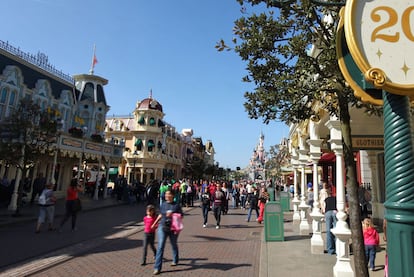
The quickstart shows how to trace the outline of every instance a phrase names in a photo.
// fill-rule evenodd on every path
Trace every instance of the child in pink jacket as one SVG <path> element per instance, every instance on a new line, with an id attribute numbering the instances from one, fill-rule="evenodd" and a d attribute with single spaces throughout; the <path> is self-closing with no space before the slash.
<path id="1" fill-rule="evenodd" d="M 379 244 L 379 235 L 377 231 L 374 227 L 370 218 L 365 218 L 363 221 L 363 232 L 366 256 L 369 261 L 369 266 L 371 271 L 375 271 L 375 266 L 376 248 Z"/>

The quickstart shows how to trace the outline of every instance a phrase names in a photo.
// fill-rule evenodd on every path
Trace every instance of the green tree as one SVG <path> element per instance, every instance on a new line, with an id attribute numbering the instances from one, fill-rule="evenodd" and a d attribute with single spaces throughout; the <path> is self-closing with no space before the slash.
<path id="1" fill-rule="evenodd" d="M 215 46 L 219 51 L 228 50 L 234 50 L 247 64 L 248 74 L 243 77 L 243 81 L 253 83 L 254 89 L 245 93 L 246 101 L 244 105 L 249 117 L 253 119 L 262 118 L 264 124 L 276 119 L 289 124 L 300 122 L 307 119 L 319 120 L 319 107 L 338 117 L 341 123 L 344 158 L 346 170 L 346 185 L 348 194 L 350 225 L 354 252 L 355 272 L 356 276 L 369 276 L 366 264 L 357 190 L 356 167 L 352 150 L 349 105 L 354 105 L 360 108 L 364 108 L 372 114 L 380 114 L 382 108 L 360 103 L 354 96 L 353 92 L 347 85 L 338 66 L 336 52 L 336 30 L 338 26 L 340 5 L 320 5 L 323 1 L 316 5 L 316 1 L 304 0 L 295 1 L 255 0 L 237 0 L 242 6 L 243 16 L 236 21 L 233 31 L 236 36 L 232 41 L 234 46 L 230 47 L 222 40 Z M 258 14 L 248 11 L 260 6 L 263 10 Z M 330 2 L 344 2 L 337 0 L 331 0 Z M 286 2 L 282 6 L 279 2 Z"/>
<path id="2" fill-rule="evenodd" d="M 19 179 L 26 177 L 27 171 L 36 165 L 42 155 L 55 151 L 54 146 L 56 143 L 56 138 L 58 126 L 58 121 L 53 110 L 43 110 L 29 98 L 22 98 L 17 108 L 10 112 L 10 116 L 0 123 L 1 132 L 0 147 L 0 159 L 9 164 L 17 167 L 19 172 L 18 178 L 16 178 L 16 185 L 18 186 L 17 205 L 16 214 L 19 214 L 19 211 L 23 189 L 22 183 Z"/>
<path id="3" fill-rule="evenodd" d="M 287 166 L 289 163 L 290 155 L 288 149 L 285 145 L 272 145 L 274 146 L 270 146 L 269 155 L 265 165 L 266 171 L 268 175 L 269 176 L 273 178 L 280 178 L 282 175 L 282 166 Z"/>

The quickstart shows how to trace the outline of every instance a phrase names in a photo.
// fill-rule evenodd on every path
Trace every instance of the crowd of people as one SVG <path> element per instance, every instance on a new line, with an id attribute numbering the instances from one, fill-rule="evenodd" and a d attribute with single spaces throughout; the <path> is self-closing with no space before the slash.
<path id="1" fill-rule="evenodd" d="M 149 204 L 146 209 L 146 214 L 143 219 L 144 225 L 143 250 L 141 264 L 143 266 L 147 265 L 148 248 L 151 249 L 154 255 L 154 275 L 160 274 L 162 269 L 164 249 L 168 238 L 172 248 L 172 261 L 171 266 L 176 266 L 179 260 L 178 237 L 182 227 L 183 212 L 182 207 L 189 207 L 194 206 L 194 200 L 199 200 L 202 211 L 202 220 L 203 228 L 208 228 L 208 215 L 211 210 L 215 220 L 215 228 L 220 230 L 221 217 L 229 212 L 229 203 L 233 202 L 232 207 L 236 209 L 239 207 L 244 210 L 248 209 L 246 222 L 250 220 L 252 210 L 256 210 L 256 221 L 261 224 L 264 219 L 264 206 L 271 197 L 267 191 L 265 183 L 259 185 L 252 182 L 240 183 L 234 183 L 223 181 L 211 181 L 193 182 L 188 179 L 181 180 L 166 180 L 160 183 L 158 193 L 159 201 L 157 205 Z M 155 248 L 155 236 L 157 235 L 158 246 Z M 158 215 L 156 208 L 159 204 Z M 175 216 L 179 219 L 177 224 Z"/>
<path id="2" fill-rule="evenodd" d="M 166 240 L 169 239 L 172 247 L 173 256 L 172 267 L 179 262 L 178 237 L 181 229 L 177 226 L 176 215 L 181 222 L 183 215 L 182 207 L 193 207 L 197 199 L 202 210 L 202 228 L 207 228 L 209 224 L 209 217 L 210 211 L 214 217 L 213 227 L 220 229 L 222 216 L 228 214 L 230 205 L 234 209 L 240 209 L 246 212 L 246 221 L 250 222 L 254 213 L 256 221 L 260 224 L 265 220 L 264 213 L 266 203 L 270 200 L 275 199 L 275 195 L 268 194 L 280 190 L 290 192 L 293 198 L 296 192 L 292 191 L 292 186 L 274 185 L 270 182 L 264 182 L 242 181 L 236 182 L 212 180 L 193 181 L 189 179 L 156 181 L 151 182 L 145 186 L 137 181 L 133 185 L 127 184 L 127 179 L 121 176 L 116 179 L 114 189 L 112 194 L 116 199 L 131 202 L 131 198 L 135 198 L 136 202 L 146 201 L 148 205 L 144 219 L 144 244 L 141 265 L 147 265 L 148 246 L 154 254 L 154 274 L 159 274 L 162 268 L 163 256 Z M 40 172 L 33 182 L 31 202 L 32 205 L 37 196 L 37 203 L 39 207 L 39 214 L 34 233 L 39 233 L 43 225 L 47 223 L 48 230 L 55 230 L 54 221 L 54 211 L 56 200 L 53 183 L 46 183 L 46 179 Z M 335 236 L 331 231 L 337 223 L 336 187 L 332 184 L 322 180 L 318 197 L 319 205 L 323 214 L 326 227 L 326 254 L 336 255 L 336 250 Z M 379 243 L 378 233 L 369 216 L 367 207 L 371 199 L 370 192 L 361 185 L 358 192 L 362 225 L 367 261 L 371 270 L 375 269 L 376 248 Z M 81 180 L 73 179 L 66 193 L 65 214 L 57 229 L 61 232 L 66 222 L 71 218 L 71 230 L 76 232 L 76 223 L 77 215 L 80 209 L 78 193 L 84 193 L 84 187 Z M 306 192 L 308 204 L 312 208 L 314 201 L 313 188 L 312 183 L 308 183 Z M 2 192 L 11 186 L 11 182 L 3 178 L 1 182 Z M 158 248 L 154 245 L 157 234 Z M 268 191 L 269 186 L 273 189 Z"/>

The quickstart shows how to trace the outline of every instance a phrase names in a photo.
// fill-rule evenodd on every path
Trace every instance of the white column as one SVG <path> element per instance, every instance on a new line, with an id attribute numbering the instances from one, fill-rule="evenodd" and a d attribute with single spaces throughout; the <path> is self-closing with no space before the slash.
<path id="1" fill-rule="evenodd" d="M 299 224 L 301 219 L 298 206 L 299 206 L 300 203 L 298 191 L 299 190 L 298 187 L 299 187 L 298 182 L 297 173 L 298 165 L 293 165 L 294 175 L 294 197 L 292 201 L 293 207 L 293 212 L 294 210 L 293 217 L 293 223 L 295 224 Z"/>
<path id="2" fill-rule="evenodd" d="M 19 161 L 19 167 L 17 167 L 17 175 L 15 181 L 14 189 L 12 194 L 10 203 L 8 207 L 8 210 L 13 211 L 17 211 L 18 213 L 18 203 L 19 185 L 22 178 L 22 169 L 25 165 L 24 164 L 24 158 L 23 158 L 25 154 L 25 145 L 23 145 L 22 150 L 22 156 Z"/>
<path id="3" fill-rule="evenodd" d="M 300 235 L 309 235 L 310 228 L 307 216 L 307 214 L 309 207 L 306 202 L 306 176 L 305 169 L 307 160 L 308 161 L 306 153 L 307 153 L 307 150 L 299 150 L 300 155 L 301 169 L 301 198 L 299 207 L 301 216 L 300 228 Z"/>
<path id="4" fill-rule="evenodd" d="M 321 232 L 322 227 L 321 220 L 324 216 L 320 210 L 319 196 L 318 173 L 318 163 L 320 159 L 321 152 L 320 151 L 320 147 L 322 140 L 320 139 L 312 139 L 308 141 L 310 148 L 310 155 L 313 165 L 313 189 L 314 201 L 311 214 L 309 215 L 313 218 L 312 224 L 313 234 L 311 240 L 311 254 L 324 254 L 324 242 L 322 236 L 322 230 Z"/>
<path id="5" fill-rule="evenodd" d="M 336 237 L 336 248 L 337 260 L 333 270 L 334 276 L 341 277 L 353 277 L 354 273 L 351 264 L 349 254 L 349 242 L 351 235 L 351 231 L 346 221 L 347 215 L 345 212 L 345 188 L 344 181 L 343 158 L 342 133 L 339 120 L 331 118 L 331 120 L 327 122 L 326 126 L 330 129 L 330 137 L 331 149 L 333 150 L 336 156 L 336 188 L 337 210 L 338 211 L 336 216 L 338 220 L 335 227 L 331 231 Z"/>

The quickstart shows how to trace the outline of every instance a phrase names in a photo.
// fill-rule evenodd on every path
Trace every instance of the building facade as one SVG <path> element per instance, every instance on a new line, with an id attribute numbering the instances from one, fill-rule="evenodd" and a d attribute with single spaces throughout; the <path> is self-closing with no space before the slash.
<path id="1" fill-rule="evenodd" d="M 56 184 L 56 195 L 63 195 L 72 178 L 87 178 L 84 173 L 89 164 L 98 165 L 99 170 L 104 172 L 113 164 L 119 164 L 124 146 L 120 143 L 105 139 L 104 129 L 106 113 L 109 111 L 103 87 L 109 82 L 101 77 L 91 74 L 86 74 L 71 76 L 58 71 L 50 64 L 46 55 L 42 53 L 35 55 L 24 52 L 6 42 L 0 41 L 0 122 L 4 122 L 11 113 L 19 104 L 20 99 L 29 98 L 43 110 L 53 113 L 59 125 L 56 141 L 53 154 L 49 153 L 40 156 L 36 164 L 30 166 L 26 176 L 21 176 L 21 170 L 17 167 L 2 160 L 0 162 L 0 176 L 12 180 L 17 184 L 24 178 L 28 178 L 32 181 L 40 172 L 48 181 Z M 13 195 L 16 199 L 18 185 L 16 184 Z M 11 204 L 15 209 L 15 199 L 12 198 Z"/>
<path id="2" fill-rule="evenodd" d="M 139 182 L 145 184 L 153 180 L 192 178 L 192 172 L 191 167 L 198 161 L 203 160 L 206 165 L 214 163 L 214 148 L 211 140 L 204 145 L 201 138 L 194 138 L 192 129 L 183 129 L 181 133 L 177 132 L 175 127 L 165 121 L 164 117 L 163 106 L 153 97 L 151 92 L 149 97 L 137 102 L 132 115 L 107 117 L 105 129 L 106 136 L 117 142 L 122 142 L 125 146 L 122 163 L 112 172 L 116 172 L 120 175 L 126 177 L 129 183 Z"/>

